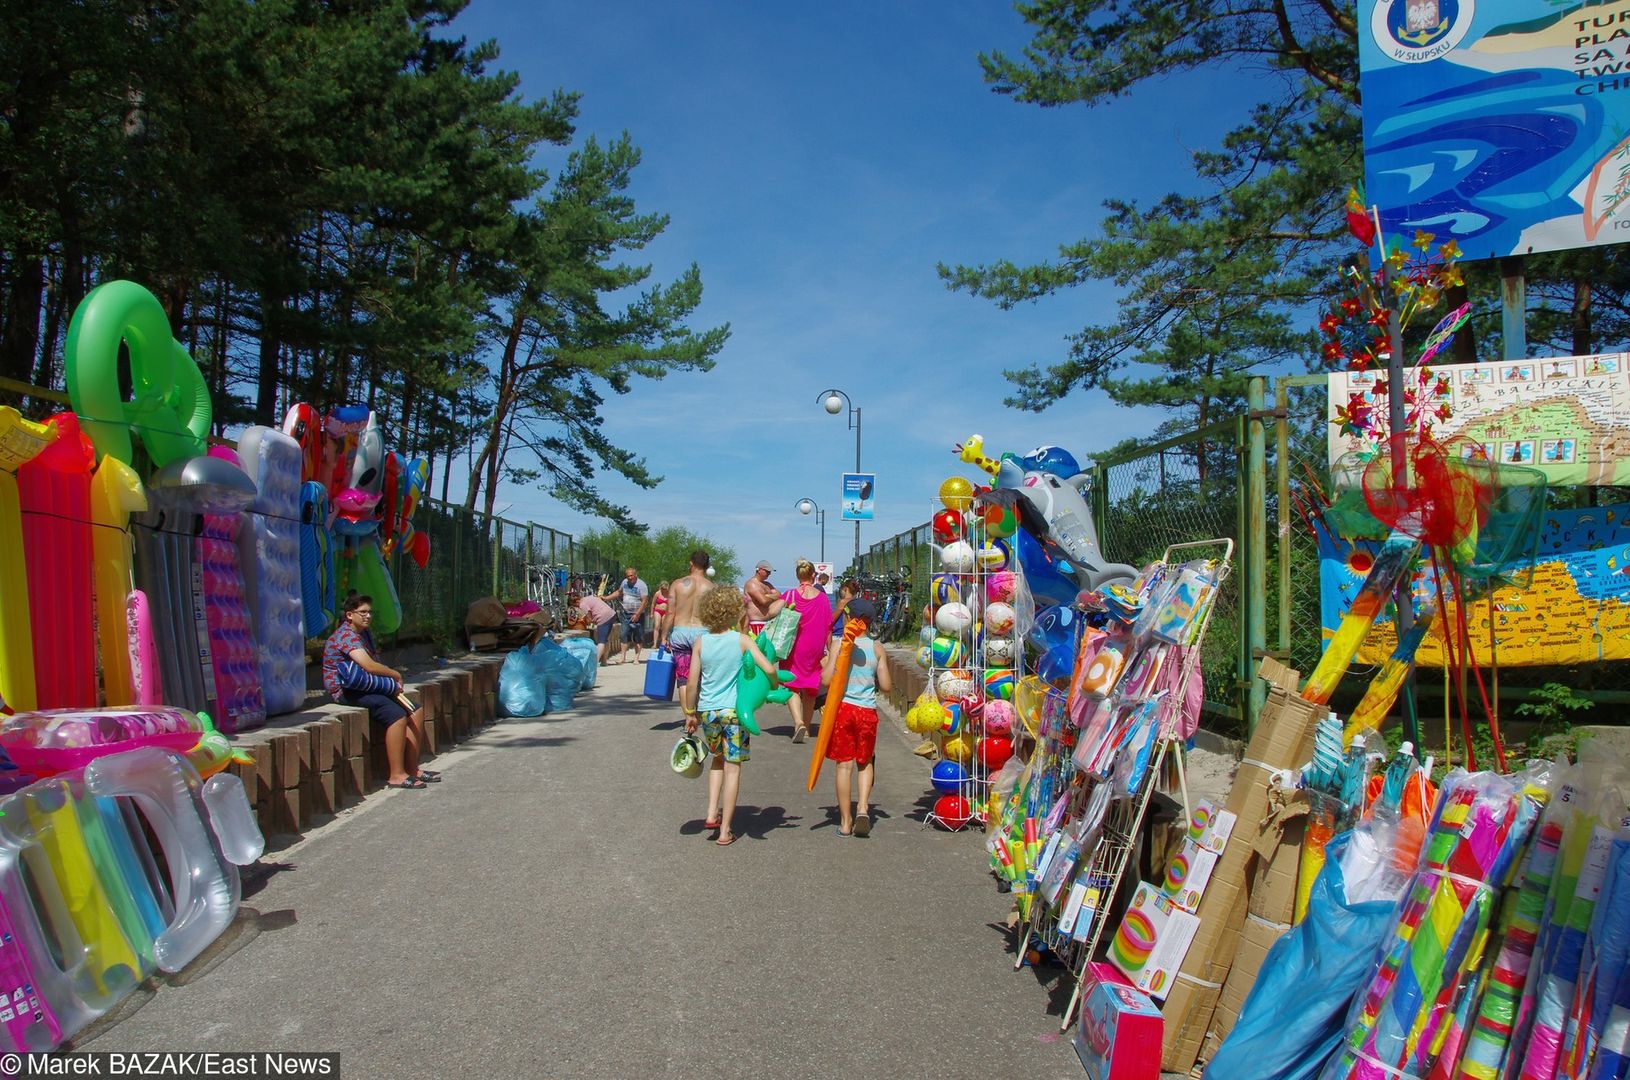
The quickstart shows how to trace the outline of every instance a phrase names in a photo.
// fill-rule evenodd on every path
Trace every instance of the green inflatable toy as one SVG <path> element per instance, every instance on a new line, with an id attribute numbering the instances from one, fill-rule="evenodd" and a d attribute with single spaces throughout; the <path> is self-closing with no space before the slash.
<path id="1" fill-rule="evenodd" d="M 791 681 L 794 677 L 791 672 L 780 671 L 778 685 L 772 688 L 768 677 L 761 671 L 752 657 L 744 651 L 738 683 L 736 711 L 738 723 L 751 735 L 762 734 L 754 715 L 757 709 L 767 702 L 780 704 L 789 700 L 792 692 L 779 684 Z M 761 631 L 755 639 L 760 650 L 773 665 L 778 657 L 766 634 Z"/>
<path id="2" fill-rule="evenodd" d="M 65 346 L 65 376 L 72 407 L 95 446 L 98 459 L 109 456 L 132 465 L 131 428 L 137 430 L 155 467 L 204 454 L 213 411 L 205 381 L 192 357 L 174 337 L 162 305 L 148 290 L 130 281 L 112 281 L 96 287 L 84 298 L 72 317 Z M 124 402 L 120 390 L 118 359 L 120 342 L 128 345 L 134 400 Z"/>

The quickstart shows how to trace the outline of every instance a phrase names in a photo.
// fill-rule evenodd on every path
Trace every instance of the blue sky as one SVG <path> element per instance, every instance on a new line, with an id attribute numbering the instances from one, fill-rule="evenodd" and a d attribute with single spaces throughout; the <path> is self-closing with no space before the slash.
<path id="1" fill-rule="evenodd" d="M 988 89 L 976 61 L 980 51 L 1018 52 L 1029 38 L 1022 18 L 1002 3 L 887 2 L 777 5 L 705 0 L 588 5 L 564 0 L 474 0 L 453 31 L 501 45 L 500 67 L 518 72 L 528 97 L 564 88 L 582 92 L 579 138 L 629 133 L 644 155 L 631 189 L 642 210 L 669 213 L 671 227 L 645 254 L 661 282 L 698 262 L 706 291 L 693 325 L 731 324 L 732 335 L 713 372 L 676 375 L 607 402 L 600 419 L 613 441 L 644 456 L 666 480 L 651 493 L 609 478 L 602 488 L 653 526 L 681 523 L 735 549 L 744 565 L 769 557 L 786 584 L 796 557 L 818 555 L 818 526 L 793 508 L 806 495 L 828 509 L 826 556 L 842 567 L 854 550 L 853 525 L 839 521 L 839 474 L 854 467 L 854 433 L 816 404 L 822 389 L 841 387 L 862 410 L 862 469 L 877 474 L 877 518 L 862 527 L 862 547 L 928 519 L 940 480 L 964 469 L 950 447 L 976 431 L 993 453 L 1053 443 L 1086 457 L 1159 422 L 1155 413 L 1117 408 L 1098 393 L 1077 392 L 1037 415 L 1007 408 L 1002 370 L 1062 359 L 1066 335 L 1113 312 L 1109 288 L 1079 288 L 1013 311 L 943 288 L 935 264 L 1048 259 L 1059 244 L 1095 234 L 1105 198 L 1152 198 L 1187 185 L 1189 150 L 1212 144 L 1239 117 L 1240 76 L 1199 75 L 1166 81 L 1106 109 L 1023 106 Z M 506 484 L 497 503 L 506 516 L 579 531 L 593 524 L 533 490 Z"/>

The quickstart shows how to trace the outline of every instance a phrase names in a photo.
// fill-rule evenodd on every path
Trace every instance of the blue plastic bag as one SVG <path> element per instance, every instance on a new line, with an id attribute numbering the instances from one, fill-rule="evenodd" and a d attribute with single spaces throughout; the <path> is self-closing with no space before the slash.
<path id="1" fill-rule="evenodd" d="M 589 638 L 565 638 L 560 643 L 562 647 L 576 656 L 583 668 L 583 675 L 579 685 L 580 690 L 592 689 L 596 684 L 598 665 L 596 645 Z"/>
<path id="2" fill-rule="evenodd" d="M 583 673 L 581 661 L 572 653 L 546 637 L 533 648 L 544 677 L 543 679 L 547 710 L 552 713 L 570 710 L 574 699 L 580 687 Z"/>
<path id="3" fill-rule="evenodd" d="M 539 716 L 548 711 L 547 689 L 540 655 L 528 646 L 512 651 L 505 659 L 500 671 L 498 683 L 498 702 L 501 715 L 513 717 Z"/>
<path id="4" fill-rule="evenodd" d="M 1272 944 L 1235 1025 L 1204 1073 L 1206 1080 L 1307 1080 L 1317 1076 L 1341 1039 L 1349 1006 L 1376 968 L 1377 953 L 1394 922 L 1398 904 L 1388 899 L 1349 905 L 1339 858 L 1352 834 L 1343 832 L 1327 844 L 1327 863 L 1313 884 L 1306 919 Z"/>

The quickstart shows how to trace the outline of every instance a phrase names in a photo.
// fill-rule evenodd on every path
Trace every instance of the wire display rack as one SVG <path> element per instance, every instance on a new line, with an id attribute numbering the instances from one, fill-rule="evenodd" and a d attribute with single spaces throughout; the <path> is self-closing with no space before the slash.
<path id="1" fill-rule="evenodd" d="M 1033 882 L 1028 882 L 1028 907 L 1016 953 L 1015 970 L 1023 968 L 1032 942 L 1043 944 L 1068 966 L 1075 985 L 1061 1021 L 1061 1030 L 1068 1031 L 1079 1005 L 1087 963 L 1096 956 L 1137 844 L 1151 798 L 1169 766 L 1181 795 L 1185 821 L 1191 816 L 1182 747 L 1174 729 L 1182 707 L 1181 697 L 1166 696 L 1153 705 L 1158 709 L 1156 742 L 1139 787 L 1129 795 L 1114 797 L 1112 780 L 1099 779 L 1081 770 L 1073 757 L 1078 733 L 1067 717 L 1067 697 L 1052 689 L 1044 706 L 1041 739 L 1031 760 L 1040 765 L 1026 778 L 1031 786 L 1024 796 L 1031 806 L 1063 807 Z M 1173 545 L 1165 550 L 1160 562 L 1175 569 L 1174 556 L 1201 558 L 1212 551 L 1213 598 L 1232 568 L 1233 541 L 1226 538 Z M 1197 616 L 1197 628 L 1184 648 L 1179 687 L 1197 677 L 1212 609 L 1208 604 Z M 1061 846 L 1076 841 L 1084 855 L 1070 872 L 1049 874 Z M 1118 691 L 1108 699 L 1112 708 L 1149 706 L 1151 699 L 1123 698 Z"/>

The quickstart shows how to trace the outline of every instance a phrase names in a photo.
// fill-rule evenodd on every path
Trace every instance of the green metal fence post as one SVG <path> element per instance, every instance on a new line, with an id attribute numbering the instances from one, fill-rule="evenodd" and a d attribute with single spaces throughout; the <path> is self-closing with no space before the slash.
<path id="1" fill-rule="evenodd" d="M 1243 566 L 1247 574 L 1243 598 L 1245 603 L 1243 666 L 1241 676 L 1248 684 L 1242 701 L 1247 738 L 1253 733 L 1265 699 L 1264 684 L 1255 677 L 1255 665 L 1266 650 L 1266 578 L 1267 532 L 1265 433 L 1263 418 L 1266 385 L 1264 377 L 1256 376 L 1248 381 L 1247 398 L 1248 405 L 1246 475 L 1244 484 L 1246 519 L 1243 523 L 1245 536 Z"/>

